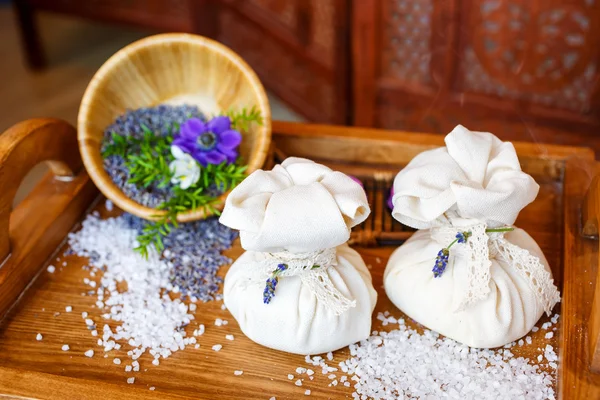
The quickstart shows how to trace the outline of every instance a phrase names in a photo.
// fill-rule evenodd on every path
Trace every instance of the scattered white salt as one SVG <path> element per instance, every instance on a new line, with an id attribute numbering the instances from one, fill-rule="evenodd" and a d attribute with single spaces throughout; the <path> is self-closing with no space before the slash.
<path id="1" fill-rule="evenodd" d="M 114 358 L 113 361 L 114 364 L 119 365 L 121 364 L 121 360 L 118 358 Z"/>
<path id="2" fill-rule="evenodd" d="M 226 310 L 227 309 L 225 304 L 222 304 L 221 306 L 221 310 Z"/>
<path id="3" fill-rule="evenodd" d="M 314 373 L 315 372 L 311 369 L 307 369 L 306 372 L 307 375 L 312 376 Z"/>
<path id="4" fill-rule="evenodd" d="M 291 380 L 295 377 L 294 376 L 293 374 L 288 374 L 288 376 L 287 376 L 289 380 Z"/>
<path id="5" fill-rule="evenodd" d="M 540 329 L 536 326 L 535 325 L 532 329 L 532 333 L 533 331 L 534 333 L 538 331 Z"/>
<path id="6" fill-rule="evenodd" d="M 305 392 L 305 395 L 308 396 L 311 394 L 311 390 L 307 389 Z"/>
<path id="7" fill-rule="evenodd" d="M 127 378 L 127 383 L 129 384 L 133 384 L 135 381 L 135 377 L 129 377 L 131 378 Z"/>
<path id="8" fill-rule="evenodd" d="M 223 346 L 221 344 L 217 344 L 212 346 L 212 350 L 216 351 L 217 352 L 221 350 Z"/>
<path id="9" fill-rule="evenodd" d="M 66 312 L 68 313 L 72 312 L 72 306 L 66 306 L 65 309 Z"/>
<path id="10" fill-rule="evenodd" d="M 295 380 L 295 385 L 298 386 L 302 386 L 302 382 L 299 378 L 296 382 Z"/>
<path id="11" fill-rule="evenodd" d="M 65 344 L 60 348 L 64 351 L 68 351 L 70 348 L 68 344 Z"/>
<path id="12" fill-rule="evenodd" d="M 149 390 L 154 391 L 155 389 L 155 387 L 153 386 L 149 388 Z"/>
<path id="13" fill-rule="evenodd" d="M 96 332 L 102 338 L 101 345 L 107 351 L 121 347 L 119 342 L 128 344 L 133 348 L 126 353 L 133 360 L 137 360 L 147 351 L 165 358 L 189 345 L 193 345 L 197 342 L 186 335 L 182 328 L 189 324 L 194 318 L 187 305 L 178 298 L 172 299 L 165 291 L 169 284 L 170 267 L 167 260 L 161 258 L 158 253 L 151 252 L 146 260 L 134 251 L 138 233 L 122 218 L 111 218 L 104 220 L 92 215 L 83 220 L 81 231 L 69 234 L 69 245 L 78 256 L 90 258 L 88 269 L 93 271 L 104 270 L 99 282 L 86 278 L 85 283 L 96 288 L 93 292 L 97 295 L 96 307 L 103 309 L 102 319 L 117 326 L 113 329 L 106 323 L 101 332 Z M 119 289 L 123 281 L 127 283 L 126 291 Z M 88 314 L 84 311 L 81 318 L 88 319 Z"/>
<path id="14" fill-rule="evenodd" d="M 153 365 L 158 366 L 160 363 L 159 359 L 157 358 L 153 360 L 152 363 Z"/>
<path id="15" fill-rule="evenodd" d="M 107 199 L 105 202 L 105 209 L 110 212 L 113 210 L 113 206 L 114 206 L 113 202 L 111 200 Z"/>
<path id="16" fill-rule="evenodd" d="M 131 365 L 127 365 L 125 368 L 126 373 L 127 372 L 131 372 L 132 371 L 132 367 Z"/>
<path id="17" fill-rule="evenodd" d="M 547 339 L 551 339 L 554 335 L 554 333 L 553 332 L 549 332 L 545 334 L 545 338 Z"/>
<path id="18" fill-rule="evenodd" d="M 230 334 L 229 334 L 225 336 L 226 339 L 232 341 L 234 340 L 234 336 Z"/>
<path id="19" fill-rule="evenodd" d="M 43 338 L 42 334 L 40 333 L 39 332 L 36 336 L 36 340 L 39 341 L 41 341 Z"/>
<path id="20" fill-rule="evenodd" d="M 195 344 L 194 348 L 196 349 L 200 348 L 200 344 Z"/>
<path id="21" fill-rule="evenodd" d="M 308 370 L 305 368 L 301 367 L 297 367 L 296 369 L 296 373 L 298 374 L 302 374 L 306 372 Z"/>
<path id="22" fill-rule="evenodd" d="M 90 349 L 91 350 L 88 350 L 83 354 L 87 357 L 91 357 L 89 358 L 93 357 L 94 353 L 94 351 Z"/>
<path id="23" fill-rule="evenodd" d="M 85 319 L 85 321 L 86 325 L 91 326 L 95 325 L 94 324 L 94 321 L 92 319 L 89 318 Z"/>
<path id="24" fill-rule="evenodd" d="M 527 344 L 532 344 L 532 338 L 529 336 L 527 336 L 526 339 Z"/>
<path id="25" fill-rule="evenodd" d="M 190 311 L 196 311 L 197 307 L 196 304 L 193 303 L 188 306 Z"/>
<path id="26" fill-rule="evenodd" d="M 223 320 L 219 318 L 217 318 L 214 323 L 214 325 L 218 326 L 222 326 L 223 324 Z"/>
<path id="27" fill-rule="evenodd" d="M 82 312 L 82 314 L 81 314 L 83 319 L 86 319 L 88 317 L 88 313 L 86 312 Z"/>
<path id="28" fill-rule="evenodd" d="M 97 336 L 98 334 L 97 330 L 92 330 L 91 333 L 92 336 Z"/>
<path id="29" fill-rule="evenodd" d="M 333 354 L 332 352 L 328 352 L 326 356 L 329 361 L 333 360 Z"/>
<path id="30" fill-rule="evenodd" d="M 235 372 L 234 370 L 234 375 L 239 376 L 243 374 L 243 371 L 241 370 L 236 370 Z"/>
<path id="31" fill-rule="evenodd" d="M 47 272 L 52 273 L 54 273 L 56 269 L 53 265 L 51 265 L 47 267 Z"/>
<path id="32" fill-rule="evenodd" d="M 525 342 L 523 341 L 525 340 L 521 339 L 518 341 L 518 345 L 521 346 L 523 346 Z"/>
<path id="33" fill-rule="evenodd" d="M 269 399 L 270 400 L 276 400 L 276 397 L 274 396 Z"/>
<path id="34" fill-rule="evenodd" d="M 402 318 L 394 322 L 388 313 L 383 313 L 378 319 L 397 326 L 390 332 L 377 332 L 367 339 L 349 346 L 350 358 L 338 364 L 340 370 L 346 373 L 338 381 L 332 371 L 337 370 L 321 358 L 306 356 L 307 364 L 318 366 L 331 381 L 329 386 L 336 386 L 340 383 L 348 387 L 354 386 L 353 399 L 376 398 L 382 400 L 402 398 L 426 398 L 430 399 L 447 398 L 468 398 L 487 399 L 510 398 L 555 399 L 553 387 L 554 375 L 547 373 L 545 368 L 541 368 L 522 357 L 517 357 L 507 348 L 494 350 L 470 348 L 426 329 L 421 333 L 406 326 Z M 547 345 L 536 358 L 540 365 L 545 356 L 550 368 L 555 368 L 558 358 L 552 346 Z M 518 344 L 530 343 L 527 337 Z"/>

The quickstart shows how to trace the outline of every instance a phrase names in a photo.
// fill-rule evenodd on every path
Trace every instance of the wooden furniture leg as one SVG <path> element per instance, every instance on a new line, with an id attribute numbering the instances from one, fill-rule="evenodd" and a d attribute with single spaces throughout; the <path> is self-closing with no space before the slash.
<path id="1" fill-rule="evenodd" d="M 46 65 L 46 59 L 40 37 L 39 33 L 34 9 L 27 0 L 13 0 L 16 16 L 18 20 L 26 61 L 30 68 L 38 70 L 44 68 Z"/>

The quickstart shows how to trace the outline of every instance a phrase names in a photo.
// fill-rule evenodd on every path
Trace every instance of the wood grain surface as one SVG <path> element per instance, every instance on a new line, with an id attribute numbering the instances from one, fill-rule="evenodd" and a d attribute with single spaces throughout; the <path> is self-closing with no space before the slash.
<path id="1" fill-rule="evenodd" d="M 200 349 L 186 348 L 154 366 L 147 354 L 140 358 L 141 372 L 127 374 L 124 369 L 128 345 L 106 357 L 85 325 L 81 312 L 86 311 L 96 323 L 101 323 L 100 311 L 95 308 L 96 297 L 84 295 L 89 287 L 82 282 L 89 273 L 82 269 L 87 260 L 73 256 L 64 256 L 65 243 L 51 260 L 39 264 L 57 266 L 56 272 L 51 274 L 43 270 L 28 290 L 0 324 L 0 392 L 8 397 L 75 399 L 150 398 L 255 399 L 288 399 L 303 398 L 306 389 L 312 390 L 309 398 L 330 399 L 350 397 L 353 389 L 340 386 L 328 387 L 329 380 L 317 367 L 314 380 L 304 379 L 302 388 L 295 386 L 297 366 L 308 367 L 303 357 L 263 348 L 246 338 L 227 310 L 221 310 L 222 301 L 199 303 L 193 322 L 186 329 L 189 335 L 201 322 L 206 326 L 205 334 L 199 337 Z M 593 166 L 593 153 L 587 149 L 547 146 L 542 154 L 531 145 L 517 144 L 524 171 L 531 173 L 541 186 L 538 198 L 520 214 L 516 224 L 530 233 L 546 254 L 558 283 L 563 289 L 564 302 L 554 310 L 561 313 L 559 334 L 547 340 L 543 329 L 531 334 L 534 343 L 513 349 L 516 356 L 534 358 L 547 343 L 557 348 L 560 359 L 557 377 L 556 385 L 563 399 L 596 398 L 600 385 L 585 366 L 587 343 L 585 331 L 591 302 L 592 281 L 585 281 L 592 272 L 592 261 L 597 259 L 597 242 L 580 240 L 578 214 Z M 387 132 L 282 124 L 276 123 L 274 140 L 285 147 L 289 155 L 305 155 L 304 139 L 310 141 L 320 158 L 334 165 L 349 165 L 377 171 L 392 162 L 394 166 L 405 164 L 415 152 L 441 144 L 432 137 L 396 132 L 401 141 L 393 141 Z M 388 311 L 397 318 L 403 315 L 385 296 L 382 286 L 383 271 L 393 247 L 357 248 L 370 268 L 379 297 L 373 321 L 372 330 L 386 330 L 375 317 L 379 311 Z M 334 352 L 333 366 L 348 357 L 348 348 Z M 108 213 L 102 202 L 96 206 L 103 216 L 116 215 L 118 210 Z M 234 258 L 243 252 L 237 243 L 227 254 Z M 213 325 L 216 318 L 228 320 L 228 324 L 220 327 Z M 96 352 L 93 358 L 85 357 L 83 353 L 90 348 Z M 217 353 L 210 349 L 215 344 L 223 344 L 223 349 Z M 123 365 L 112 364 L 113 357 L 122 358 Z M 235 341 L 226 341 L 225 334 L 234 334 Z M 69 344 L 71 351 L 61 351 L 62 344 Z M 136 377 L 135 384 L 127 384 L 126 378 Z M 234 376 L 234 370 L 244 370 L 243 376 Z M 44 336 L 43 341 L 35 341 L 37 332 Z M 349 142 L 337 138 L 343 131 Z M 65 313 L 65 306 L 73 306 L 73 312 Z M 224 276 L 228 267 L 224 266 L 219 273 Z M 320 146 L 332 146 L 327 153 Z M 543 316 L 537 326 L 549 320 Z M 287 374 L 295 374 L 295 380 L 289 380 Z M 346 159 L 348 152 L 358 158 Z M 37 207 L 28 202 L 28 211 Z M 408 320 L 410 327 L 421 329 Z"/>

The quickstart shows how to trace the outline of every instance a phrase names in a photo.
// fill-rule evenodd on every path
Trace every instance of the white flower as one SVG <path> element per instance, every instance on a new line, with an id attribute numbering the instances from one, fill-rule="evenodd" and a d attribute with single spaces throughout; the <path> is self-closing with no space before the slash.
<path id="1" fill-rule="evenodd" d="M 170 163 L 169 167 L 173 175 L 171 182 L 174 184 L 179 184 L 180 188 L 185 190 L 197 182 L 200 177 L 200 166 L 196 160 L 189 154 L 185 153 L 177 146 L 173 145 L 171 148 L 171 153 L 176 159 Z"/>

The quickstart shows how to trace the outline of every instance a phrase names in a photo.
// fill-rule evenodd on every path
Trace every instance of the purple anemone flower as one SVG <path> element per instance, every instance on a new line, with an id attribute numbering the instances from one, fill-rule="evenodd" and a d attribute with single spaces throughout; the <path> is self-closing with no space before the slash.
<path id="1" fill-rule="evenodd" d="M 179 135 L 174 139 L 173 144 L 178 147 L 184 152 L 189 154 L 203 166 L 205 167 L 209 164 L 220 164 L 225 161 L 232 164 L 237 159 L 238 155 L 237 149 L 242 139 L 241 133 L 231 128 L 231 122 L 229 117 L 223 116 L 219 116 L 214 118 L 206 123 L 197 118 L 192 118 L 188 120 L 181 126 Z"/>

